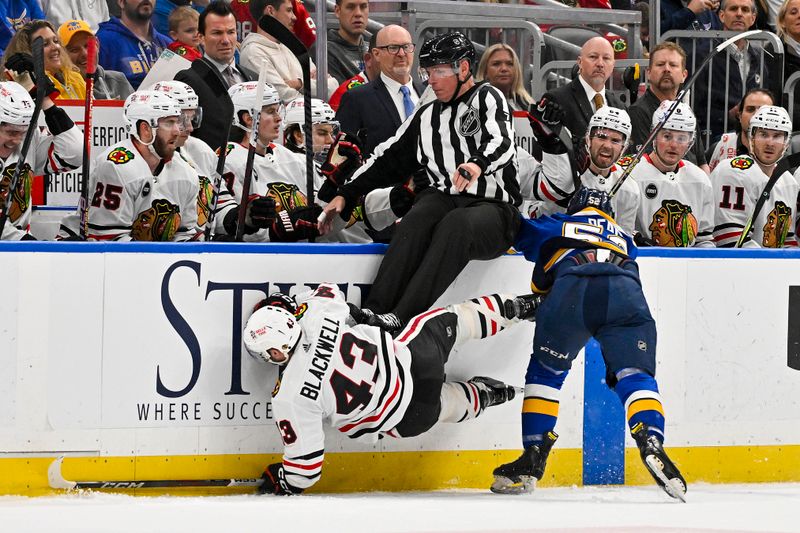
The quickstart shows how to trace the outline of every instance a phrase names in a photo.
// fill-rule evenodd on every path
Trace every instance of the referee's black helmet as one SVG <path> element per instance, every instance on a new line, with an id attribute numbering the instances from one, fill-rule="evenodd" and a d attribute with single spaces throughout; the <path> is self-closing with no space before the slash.
<path id="1" fill-rule="evenodd" d="M 465 59 L 469 61 L 470 65 L 474 64 L 476 53 L 473 44 L 461 32 L 453 32 L 447 34 L 436 36 L 425 42 L 421 48 L 419 54 L 419 65 L 423 68 L 444 64 L 452 64 L 457 65 L 461 60 Z"/>

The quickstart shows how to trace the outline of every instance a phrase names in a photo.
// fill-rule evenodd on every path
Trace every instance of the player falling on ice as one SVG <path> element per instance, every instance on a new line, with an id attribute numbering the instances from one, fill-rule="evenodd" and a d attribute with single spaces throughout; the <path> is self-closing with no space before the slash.
<path id="1" fill-rule="evenodd" d="M 663 449 L 664 415 L 655 375 L 656 328 L 642 291 L 636 262 L 637 250 L 632 238 L 615 223 L 608 192 L 581 187 L 571 201 L 566 213 L 523 220 L 514 247 L 535 263 L 531 285 L 536 293 L 547 293 L 536 313 L 537 321 L 531 357 L 526 374 L 525 396 L 522 409 L 522 438 L 524 451 L 518 459 L 495 469 L 491 491 L 504 494 L 531 492 L 543 475 L 548 455 L 557 437 L 554 431 L 558 414 L 560 391 L 574 359 L 591 336 L 600 343 L 606 367 L 606 382 L 616 393 L 624 406 L 629 427 L 646 467 L 659 485 L 671 496 L 683 500 L 686 489 L 686 482 Z"/>
<path id="2" fill-rule="evenodd" d="M 486 338 L 521 320 L 533 318 L 535 296 L 510 297 L 496 294 L 425 312 L 411 319 L 407 327 L 395 338 L 378 327 L 355 323 L 350 311 L 361 321 L 360 310 L 349 306 L 336 285 L 323 284 L 293 299 L 280 293 L 268 297 L 249 319 L 243 333 L 245 347 L 256 359 L 274 363 L 283 367 L 272 400 L 274 416 L 284 444 L 283 461 L 266 467 L 261 493 L 296 494 L 313 485 L 320 479 L 324 455 L 323 420 L 351 438 L 363 437 L 374 442 L 383 436 L 412 437 L 426 432 L 438 422 L 459 422 L 477 417 L 488 407 L 504 403 L 514 398 L 515 388 L 488 377 L 475 377 L 466 381 L 445 381 L 445 364 L 452 349 L 467 340 Z"/>

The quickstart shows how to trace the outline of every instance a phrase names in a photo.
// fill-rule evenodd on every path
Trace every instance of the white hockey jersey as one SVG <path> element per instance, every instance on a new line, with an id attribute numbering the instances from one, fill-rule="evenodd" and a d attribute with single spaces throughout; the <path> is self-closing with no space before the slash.
<path id="1" fill-rule="evenodd" d="M 679 247 L 688 246 L 713 247 L 714 204 L 711 183 L 705 172 L 689 161 L 680 161 L 675 172 L 662 173 L 653 163 L 649 155 L 645 154 L 632 171 L 629 179 L 640 187 L 641 199 L 636 222 L 636 230 L 654 241 L 658 246 Z"/>
<path id="2" fill-rule="evenodd" d="M 574 189 L 574 185 L 569 157 L 566 153 L 557 155 L 543 152 L 541 163 L 524 149 L 516 146 L 519 165 L 519 178 L 522 197 L 523 201 L 519 209 L 522 214 L 531 217 L 535 217 L 539 206 L 546 202 L 554 203 L 562 200 L 571 194 Z"/>
<path id="3" fill-rule="evenodd" d="M 57 135 L 53 135 L 45 128 L 38 128 L 33 134 L 25 166 L 20 176 L 16 189 L 11 195 L 11 203 L 8 210 L 8 217 L 2 233 L 2 240 L 19 240 L 28 232 L 32 212 L 31 191 L 34 175 L 53 174 L 74 169 L 82 165 L 82 135 L 77 126 L 73 127 Z M 20 155 L 22 145 L 4 161 L 0 161 L 0 195 L 6 195 Z"/>
<path id="4" fill-rule="evenodd" d="M 217 176 L 216 169 L 218 161 L 218 154 L 199 138 L 190 136 L 179 150 L 180 153 L 198 174 L 199 190 L 197 201 L 198 230 L 204 230 L 209 219 L 215 192 L 214 182 Z M 237 205 L 228 189 L 224 184 L 220 183 L 220 189 L 214 216 L 214 234 L 225 234 L 223 220 L 226 213 Z"/>
<path id="5" fill-rule="evenodd" d="M 722 161 L 710 175 L 713 190 L 715 210 L 714 219 L 714 241 L 718 247 L 731 247 L 735 246 L 769 178 L 764 173 L 754 159 L 748 156 L 740 156 Z M 794 177 L 787 171 L 779 177 L 758 217 L 753 222 L 750 240 L 745 242 L 745 246 L 757 246 L 775 248 L 797 246 L 795 231 L 798 222 L 797 209 L 798 194 L 800 187 Z"/>
<path id="6" fill-rule="evenodd" d="M 90 181 L 89 233 L 86 237 L 91 240 L 146 241 L 184 241 L 202 238 L 197 226 L 198 175 L 177 151 L 169 162 L 162 161 L 154 174 L 131 140 L 127 139 L 106 149 L 94 159 Z M 63 220 L 59 238 L 65 238 L 77 230 L 78 214 L 73 214 Z"/>
<path id="7" fill-rule="evenodd" d="M 721 139 L 717 143 L 711 153 L 711 156 L 709 160 L 709 168 L 713 171 L 721 160 L 731 159 L 737 156 L 738 136 L 737 132 L 730 132 L 722 135 Z"/>
<path id="8" fill-rule="evenodd" d="M 374 442 L 401 421 L 411 400 L 413 385 L 410 372 L 411 354 L 404 345 L 395 344 L 391 336 L 376 327 L 352 324 L 345 298 L 336 285 L 322 283 L 317 289 L 298 295 L 297 300 L 300 305 L 298 323 L 302 329 L 300 344 L 283 370 L 273 392 L 272 405 L 275 420 L 284 443 L 283 464 L 288 482 L 295 487 L 308 488 L 320 478 L 324 454 L 323 420 L 328 420 L 332 426 L 349 437 Z"/>

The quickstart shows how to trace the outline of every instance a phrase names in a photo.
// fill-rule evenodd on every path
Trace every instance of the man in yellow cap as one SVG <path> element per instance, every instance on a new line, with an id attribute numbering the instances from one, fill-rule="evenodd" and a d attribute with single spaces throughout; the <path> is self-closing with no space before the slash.
<path id="1" fill-rule="evenodd" d="M 83 20 L 69 20 L 60 26 L 58 30 L 58 36 L 71 60 L 80 70 L 81 74 L 85 77 L 88 60 L 88 41 L 95 36 L 88 23 Z M 105 70 L 98 64 L 96 56 L 96 75 L 93 93 L 95 99 L 112 99 L 125 100 L 134 90 L 123 73 L 117 71 Z M 99 43 L 96 54 L 99 54 Z"/>

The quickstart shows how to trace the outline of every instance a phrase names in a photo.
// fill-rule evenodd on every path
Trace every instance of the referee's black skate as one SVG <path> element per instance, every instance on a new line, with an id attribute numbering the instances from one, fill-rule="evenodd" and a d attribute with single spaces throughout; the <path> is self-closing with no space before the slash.
<path id="1" fill-rule="evenodd" d="M 686 482 L 677 468 L 667 455 L 660 440 L 653 434 L 649 433 L 649 427 L 640 421 L 631 430 L 631 434 L 639 449 L 641 457 L 646 467 L 660 487 L 672 497 L 685 502 L 685 494 L 687 490 Z"/>
<path id="2" fill-rule="evenodd" d="M 493 378 L 479 376 L 469 379 L 468 382 L 478 387 L 481 410 L 513 400 L 516 393 L 516 388 Z"/>
<path id="3" fill-rule="evenodd" d="M 392 334 L 398 333 L 404 327 L 404 323 L 393 313 L 385 313 L 383 314 L 373 314 L 368 320 L 367 324 L 369 325 L 378 327 Z"/>
<path id="4" fill-rule="evenodd" d="M 536 313 L 543 300 L 543 296 L 539 294 L 529 294 L 520 296 L 504 302 L 505 311 L 507 318 L 517 318 L 521 320 L 535 320 Z"/>
<path id="5" fill-rule="evenodd" d="M 535 488 L 536 482 L 542 478 L 550 451 L 558 436 L 555 432 L 550 431 L 545 434 L 542 442 L 525 449 L 520 457 L 516 461 L 499 466 L 493 471 L 494 481 L 490 488 L 492 492 L 500 494 L 520 494 L 532 492 Z"/>

